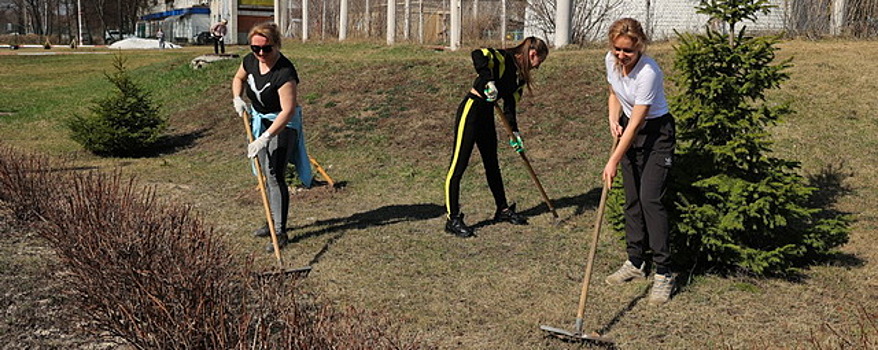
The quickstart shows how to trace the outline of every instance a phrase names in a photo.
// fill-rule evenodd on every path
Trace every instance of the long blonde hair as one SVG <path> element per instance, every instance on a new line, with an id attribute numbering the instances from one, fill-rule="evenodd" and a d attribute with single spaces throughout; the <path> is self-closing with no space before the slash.
<path id="1" fill-rule="evenodd" d="M 614 50 L 614 41 L 621 36 L 629 37 L 633 42 L 639 54 L 643 54 L 649 41 L 639 21 L 632 18 L 621 18 L 612 23 L 609 29 L 608 36 L 608 42 L 610 50 Z M 616 59 L 616 69 L 621 69 L 621 63 Z"/>
<path id="2" fill-rule="evenodd" d="M 549 51 L 548 45 L 541 39 L 532 36 L 526 38 L 518 45 L 514 47 L 505 49 L 508 51 L 513 52 L 516 58 L 516 65 L 518 69 L 518 73 L 521 78 L 525 80 L 529 92 L 532 91 L 531 81 L 532 83 L 531 71 L 532 67 L 530 62 L 529 55 L 530 50 L 535 50 L 538 56 L 544 61 L 548 55 Z"/>

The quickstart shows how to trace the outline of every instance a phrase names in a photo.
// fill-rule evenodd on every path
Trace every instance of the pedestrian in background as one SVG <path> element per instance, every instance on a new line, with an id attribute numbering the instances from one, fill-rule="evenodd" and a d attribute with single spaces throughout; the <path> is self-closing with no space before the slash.
<path id="1" fill-rule="evenodd" d="M 675 286 L 675 276 L 671 271 L 670 232 L 667 212 L 663 203 L 667 180 L 672 165 L 676 141 L 674 120 L 669 111 L 663 85 L 663 73 L 656 61 L 644 53 L 648 40 L 639 22 L 630 18 L 616 20 L 610 27 L 608 35 L 610 49 L 605 58 L 607 78 L 610 85 L 608 101 L 609 125 L 612 136 L 618 139 L 618 144 L 603 169 L 602 178 L 605 183 L 611 184 L 621 163 L 625 199 L 624 214 L 628 258 L 618 270 L 606 278 L 606 283 L 616 285 L 647 276 L 646 252 L 650 249 L 655 271 L 652 289 L 648 300 L 649 304 L 662 304 L 668 301 Z"/>
<path id="2" fill-rule="evenodd" d="M 299 80 L 294 64 L 280 52 L 281 38 L 275 23 L 259 24 L 251 29 L 248 35 L 251 51 L 244 58 L 232 81 L 233 105 L 236 112 L 241 115 L 246 111 L 250 112 L 252 130 L 255 140 L 247 146 L 247 154 L 249 158 L 259 157 L 259 162 L 265 175 L 269 202 L 272 218 L 281 248 L 287 244 L 288 238 L 286 227 L 289 205 L 289 190 L 285 175 L 290 154 L 299 150 L 304 141 L 300 139 L 301 121 L 301 110 L 297 101 L 297 88 Z M 255 236 L 268 236 L 270 232 L 267 226 L 254 231 Z M 247 106 L 241 96 L 245 92 L 251 104 Z M 269 243 L 267 250 L 272 252 L 273 246 Z"/>
<path id="3" fill-rule="evenodd" d="M 164 49 L 165 48 L 165 44 L 164 33 L 162 29 L 160 28 L 159 28 L 156 33 L 156 36 L 158 40 L 160 49 Z"/>
<path id="4" fill-rule="evenodd" d="M 516 104 L 522 95 L 525 85 L 531 90 L 532 70 L 537 69 L 548 56 L 548 47 L 543 40 L 533 37 L 528 37 L 515 47 L 506 49 L 483 48 L 472 51 L 471 56 L 477 76 L 470 90 L 461 103 L 457 111 L 454 132 L 454 145 L 449 169 L 446 176 L 445 193 L 447 216 L 446 231 L 459 237 L 471 237 L 475 231 L 465 224 L 459 203 L 460 182 L 474 147 L 478 146 L 485 170 L 488 184 L 495 201 L 496 209 L 494 220 L 498 222 L 507 222 L 518 225 L 527 225 L 527 218 L 515 212 L 515 205 L 508 205 L 497 156 L 497 137 L 494 119 L 494 107 L 497 100 L 503 99 L 503 112 L 514 132 L 514 139 L 509 142 L 517 152 L 524 151 L 516 118 Z"/>
<path id="5" fill-rule="evenodd" d="M 210 28 L 210 32 L 214 43 L 214 54 L 225 54 L 224 38 L 227 34 L 227 19 L 223 19 L 216 23 Z"/>

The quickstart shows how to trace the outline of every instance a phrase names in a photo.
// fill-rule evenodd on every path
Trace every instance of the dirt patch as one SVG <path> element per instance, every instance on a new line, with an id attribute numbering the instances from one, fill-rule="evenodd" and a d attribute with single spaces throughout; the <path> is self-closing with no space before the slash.
<path id="1" fill-rule="evenodd" d="M 64 292 L 63 273 L 57 263 L 53 252 L 45 247 L 45 243 L 25 229 L 14 225 L 8 211 L 0 210 L 0 288 L 3 292 L 0 301 L 0 307 L 3 311 L 3 316 L 0 320 L 0 341 L 5 349 L 30 349 L 45 348 L 68 349 L 129 349 L 120 343 L 87 332 L 84 323 L 72 321 L 73 317 L 65 308 L 67 297 Z"/>

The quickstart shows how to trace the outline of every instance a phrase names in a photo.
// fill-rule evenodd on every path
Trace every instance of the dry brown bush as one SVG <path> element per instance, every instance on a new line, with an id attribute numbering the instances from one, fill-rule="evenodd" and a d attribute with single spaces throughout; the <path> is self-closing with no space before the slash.
<path id="1" fill-rule="evenodd" d="M 66 271 L 65 278 L 73 312 L 94 327 L 92 331 L 116 336 L 141 349 L 421 349 L 430 347 L 399 333 L 394 325 L 380 314 L 351 309 L 339 311 L 300 292 L 290 277 L 258 278 L 251 274 L 251 262 L 238 260 L 219 236 L 192 213 L 189 208 L 160 201 L 152 190 L 138 185 L 134 179 L 124 179 L 120 173 L 76 172 L 59 170 L 45 157 L 22 154 L 8 147 L 0 147 L 0 199 L 14 210 L 20 223 L 30 226 L 54 249 Z"/>

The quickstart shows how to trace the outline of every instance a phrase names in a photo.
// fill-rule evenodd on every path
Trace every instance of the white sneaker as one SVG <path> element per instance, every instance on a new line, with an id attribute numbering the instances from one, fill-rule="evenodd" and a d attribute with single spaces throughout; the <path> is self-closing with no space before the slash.
<path id="1" fill-rule="evenodd" d="M 649 305 L 660 305 L 666 303 L 670 298 L 675 288 L 675 276 L 672 274 L 663 275 L 657 273 L 654 277 L 653 285 L 648 300 Z"/>
<path id="2" fill-rule="evenodd" d="M 619 285 L 629 281 L 633 279 L 640 278 L 645 278 L 646 275 L 644 270 L 646 265 L 644 262 L 641 268 L 636 267 L 627 259 L 624 264 L 616 271 L 610 275 L 605 279 L 605 282 L 610 285 Z"/>

